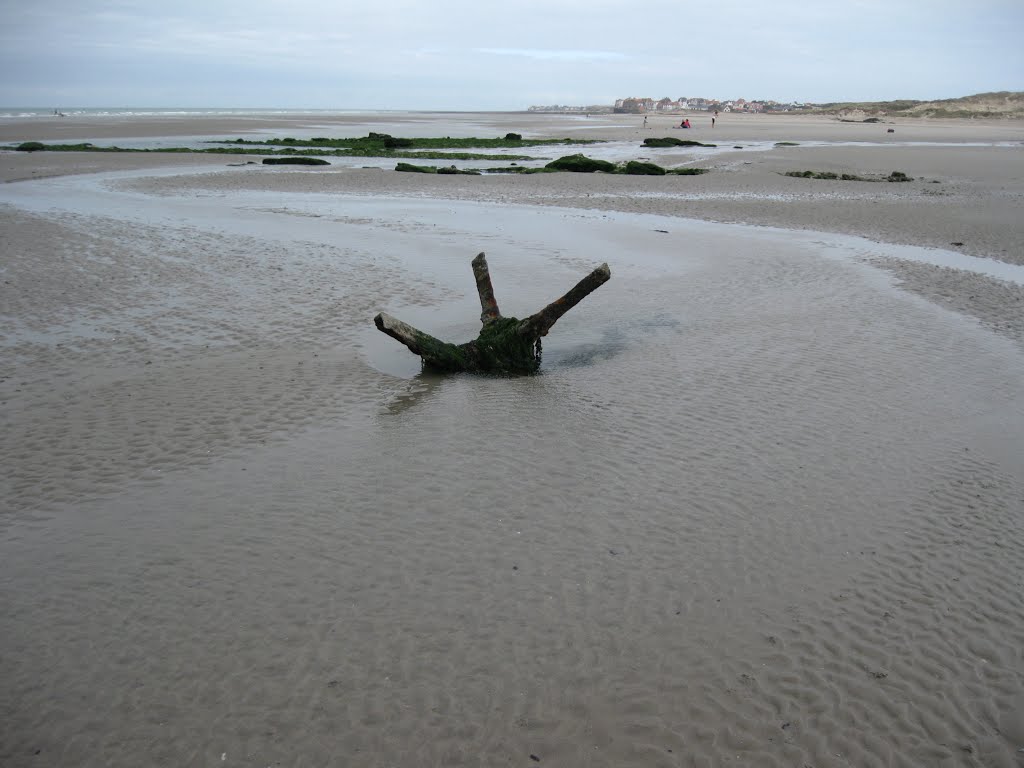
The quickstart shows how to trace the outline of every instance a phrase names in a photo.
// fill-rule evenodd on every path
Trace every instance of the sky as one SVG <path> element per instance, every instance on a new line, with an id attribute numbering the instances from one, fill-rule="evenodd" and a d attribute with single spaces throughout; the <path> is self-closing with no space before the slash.
<path id="1" fill-rule="evenodd" d="M 0 105 L 10 107 L 191 107 L 328 109 L 521 110 L 533 105 L 601 105 L 626 97 L 686 97 L 813 102 L 951 98 L 987 91 L 1024 90 L 1024 0 L 706 0 L 702 3 L 683 0 L 359 0 L 170 0 L 0 0 Z"/>

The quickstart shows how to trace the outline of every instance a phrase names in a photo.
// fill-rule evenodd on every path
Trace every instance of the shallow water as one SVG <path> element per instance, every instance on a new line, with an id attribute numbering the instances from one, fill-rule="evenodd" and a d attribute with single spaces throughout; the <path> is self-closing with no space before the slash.
<path id="1" fill-rule="evenodd" d="M 1018 347 L 973 322 L 893 288 L 888 277 L 850 257 L 894 254 L 862 240 L 626 214 L 406 199 L 258 193 L 149 197 L 83 177 L 2 187 L 0 201 L 59 227 L 39 249 L 10 254 L 4 269 L 30 293 L 64 280 L 65 302 L 18 312 L 1 357 L 14 376 L 1 381 L 5 510 L 0 520 L 4 628 L 0 645 L 0 763 L 11 764 L 423 765 L 590 765 L 970 765 L 1012 765 L 1018 748 L 1024 617 L 1019 560 L 1024 469 L 1024 359 Z M 371 327 L 381 309 L 445 339 L 474 337 L 479 309 L 468 261 L 485 250 L 503 313 L 522 317 L 555 298 L 603 261 L 613 278 L 558 322 L 546 340 L 542 375 L 518 378 L 426 375 L 406 349 Z M 74 334 L 83 317 L 117 333 L 109 339 Z"/>

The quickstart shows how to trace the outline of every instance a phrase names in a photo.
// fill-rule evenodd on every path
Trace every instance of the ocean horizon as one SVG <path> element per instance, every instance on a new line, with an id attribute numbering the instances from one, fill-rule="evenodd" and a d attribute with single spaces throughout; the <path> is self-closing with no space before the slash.
<path id="1" fill-rule="evenodd" d="M 375 114 L 401 114 L 447 112 L 515 112 L 524 110 L 379 109 L 367 108 L 302 108 L 256 107 L 247 108 L 233 107 L 42 107 L 0 106 L 0 119 L 34 119 L 44 117 L 217 117 L 256 117 L 279 116 Z"/>

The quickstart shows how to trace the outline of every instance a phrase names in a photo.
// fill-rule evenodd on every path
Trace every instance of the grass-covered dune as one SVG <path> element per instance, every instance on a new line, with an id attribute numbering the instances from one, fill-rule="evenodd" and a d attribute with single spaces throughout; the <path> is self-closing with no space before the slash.
<path id="1" fill-rule="evenodd" d="M 1024 92 L 999 91 L 982 93 L 956 98 L 926 101 L 905 99 L 900 100 L 869 102 L 841 102 L 817 104 L 804 112 L 824 114 L 842 114 L 852 112 L 872 113 L 895 117 L 970 118 L 1024 118 Z"/>

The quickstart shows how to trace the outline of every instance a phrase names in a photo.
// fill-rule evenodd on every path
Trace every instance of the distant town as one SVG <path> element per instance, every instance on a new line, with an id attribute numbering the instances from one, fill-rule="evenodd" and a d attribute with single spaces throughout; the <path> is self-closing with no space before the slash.
<path id="1" fill-rule="evenodd" d="M 685 111 L 707 111 L 755 113 L 762 112 L 787 112 L 812 108 L 815 105 L 795 102 L 785 103 L 769 100 L 759 100 L 749 101 L 743 98 L 724 100 L 697 97 L 693 98 L 681 97 L 673 99 L 666 97 L 659 99 L 643 97 L 629 97 L 616 100 L 613 105 L 568 106 L 564 105 L 534 106 L 529 107 L 530 112 L 555 112 L 588 113 L 592 114 L 607 113 L 641 114 L 663 112 L 669 113 Z"/>

